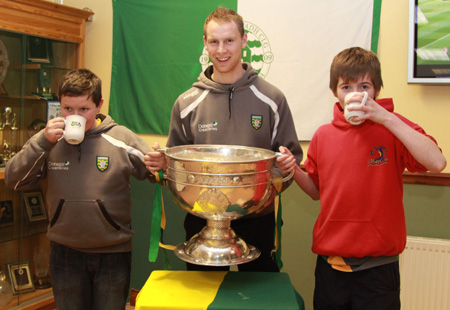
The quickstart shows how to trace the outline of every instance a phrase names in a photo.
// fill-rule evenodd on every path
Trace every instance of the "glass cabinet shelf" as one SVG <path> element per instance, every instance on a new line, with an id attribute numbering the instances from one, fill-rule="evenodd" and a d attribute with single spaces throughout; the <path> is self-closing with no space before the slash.
<path id="1" fill-rule="evenodd" d="M 48 120 L 56 115 L 58 100 L 57 96 L 58 84 L 64 74 L 73 69 L 83 67 L 84 63 L 84 39 L 86 22 L 94 12 L 70 7 L 43 0 L 0 0 L 0 190 L 0 268 L 6 276 L 4 281 L 11 283 L 15 294 L 4 304 L 4 298 L 0 299 L 0 310 L 12 309 L 54 309 L 54 305 L 48 267 L 50 243 L 46 234 L 49 219 L 45 207 L 45 181 L 40 187 L 26 192 L 16 191 L 7 187 L 4 181 L 5 173 L 5 163 L 12 158 L 33 135 L 44 128 Z M 26 277 L 20 277 L 19 285 L 16 277 L 26 271 Z"/>

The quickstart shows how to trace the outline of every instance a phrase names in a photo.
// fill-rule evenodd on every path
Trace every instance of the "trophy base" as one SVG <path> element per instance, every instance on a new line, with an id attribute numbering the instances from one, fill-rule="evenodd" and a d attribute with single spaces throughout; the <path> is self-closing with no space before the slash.
<path id="1" fill-rule="evenodd" d="M 177 257 L 189 263 L 198 265 L 213 266 L 228 266 L 246 263 L 252 261 L 260 256 L 260 251 L 253 246 L 248 244 L 241 238 L 237 236 L 233 230 L 229 227 L 230 221 L 221 221 L 207 220 L 208 224 L 202 231 L 191 238 L 190 240 L 180 244 L 174 251 Z"/>
<path id="2" fill-rule="evenodd" d="M 213 266 L 229 266 L 241 264 L 246 263 L 252 261 L 260 256 L 260 251 L 252 245 L 248 245 L 248 252 L 245 256 L 228 258 L 225 256 L 218 259 L 216 258 L 214 259 L 206 257 L 197 257 L 191 253 L 185 251 L 187 247 L 189 242 L 185 242 L 180 244 L 174 251 L 177 257 L 189 263 L 198 265 Z"/>

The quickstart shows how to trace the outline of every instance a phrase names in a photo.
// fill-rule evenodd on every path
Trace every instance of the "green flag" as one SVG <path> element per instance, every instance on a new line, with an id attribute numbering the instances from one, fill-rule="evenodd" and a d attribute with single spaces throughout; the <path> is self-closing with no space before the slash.
<path id="1" fill-rule="evenodd" d="M 202 54 L 203 46 L 202 36 L 204 20 L 220 4 L 232 8 L 236 5 L 236 1 L 222 1 L 198 0 L 194 1 L 184 0 L 118 0 L 113 2 L 113 57 L 109 113 L 117 123 L 125 125 L 133 131 L 139 133 L 168 134 L 172 106 L 178 96 L 183 92 L 190 88 L 197 78 L 202 69 L 199 58 Z"/>
<path id="2" fill-rule="evenodd" d="M 259 72 L 260 76 L 281 89 L 286 96 L 293 115 L 298 137 L 302 140 L 309 140 L 320 125 L 330 122 L 332 115 L 332 104 L 336 100 L 328 88 L 329 76 L 329 67 L 334 56 L 343 49 L 353 46 L 359 46 L 376 51 L 380 16 L 381 0 L 350 0 L 330 1 L 286 0 L 277 1 L 265 0 L 114 0 L 113 5 L 113 52 L 110 103 L 110 114 L 117 123 L 124 125 L 137 133 L 168 134 L 172 106 L 179 95 L 189 89 L 210 61 L 203 45 L 203 25 L 207 16 L 219 6 L 225 6 L 238 12 L 244 18 L 244 27 L 248 37 L 248 46 L 243 51 L 243 59 Z"/>

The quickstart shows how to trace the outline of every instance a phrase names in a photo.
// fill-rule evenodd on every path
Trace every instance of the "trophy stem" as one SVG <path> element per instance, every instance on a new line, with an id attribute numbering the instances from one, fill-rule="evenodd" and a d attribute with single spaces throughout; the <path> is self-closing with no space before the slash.
<path id="1" fill-rule="evenodd" d="M 227 240 L 233 239 L 236 235 L 231 228 L 231 219 L 223 219 L 219 220 L 213 219 L 207 219 L 207 224 L 202 230 L 199 234 L 204 238 L 209 239 L 223 240 Z"/>
<path id="2" fill-rule="evenodd" d="M 215 266 L 229 266 L 249 262 L 259 257 L 260 251 L 251 245 L 249 245 L 234 232 L 230 227 L 231 219 L 207 219 L 207 224 L 202 231 L 194 236 L 188 241 L 181 244 L 176 248 L 175 253 L 181 259 L 193 264 Z"/>

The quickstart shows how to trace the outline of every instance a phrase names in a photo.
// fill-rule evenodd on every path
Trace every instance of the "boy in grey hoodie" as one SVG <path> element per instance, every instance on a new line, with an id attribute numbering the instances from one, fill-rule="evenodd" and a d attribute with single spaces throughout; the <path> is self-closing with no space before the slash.
<path id="1" fill-rule="evenodd" d="M 110 116 L 99 114 L 103 102 L 101 90 L 101 80 L 93 73 L 86 69 L 76 69 L 66 74 L 60 83 L 59 90 L 62 117 L 58 117 L 49 121 L 44 129 L 32 137 L 24 146 L 20 152 L 8 161 L 5 172 L 5 181 L 8 186 L 18 190 L 34 190 L 45 178 L 47 182 L 46 201 L 49 217 L 48 236 L 51 242 L 51 255 L 50 264 L 56 307 L 60 309 L 119 309 L 124 310 L 129 290 L 131 263 L 131 252 L 133 231 L 131 227 L 131 191 L 129 180 L 131 174 L 140 181 L 149 178 L 154 183 L 154 177 L 146 168 L 143 162 L 144 155 L 150 150 L 147 144 L 130 130 L 115 123 Z M 75 145 L 67 143 L 63 138 L 65 124 L 63 119 L 72 114 L 82 115 L 86 120 L 85 137 L 82 143 Z"/>

